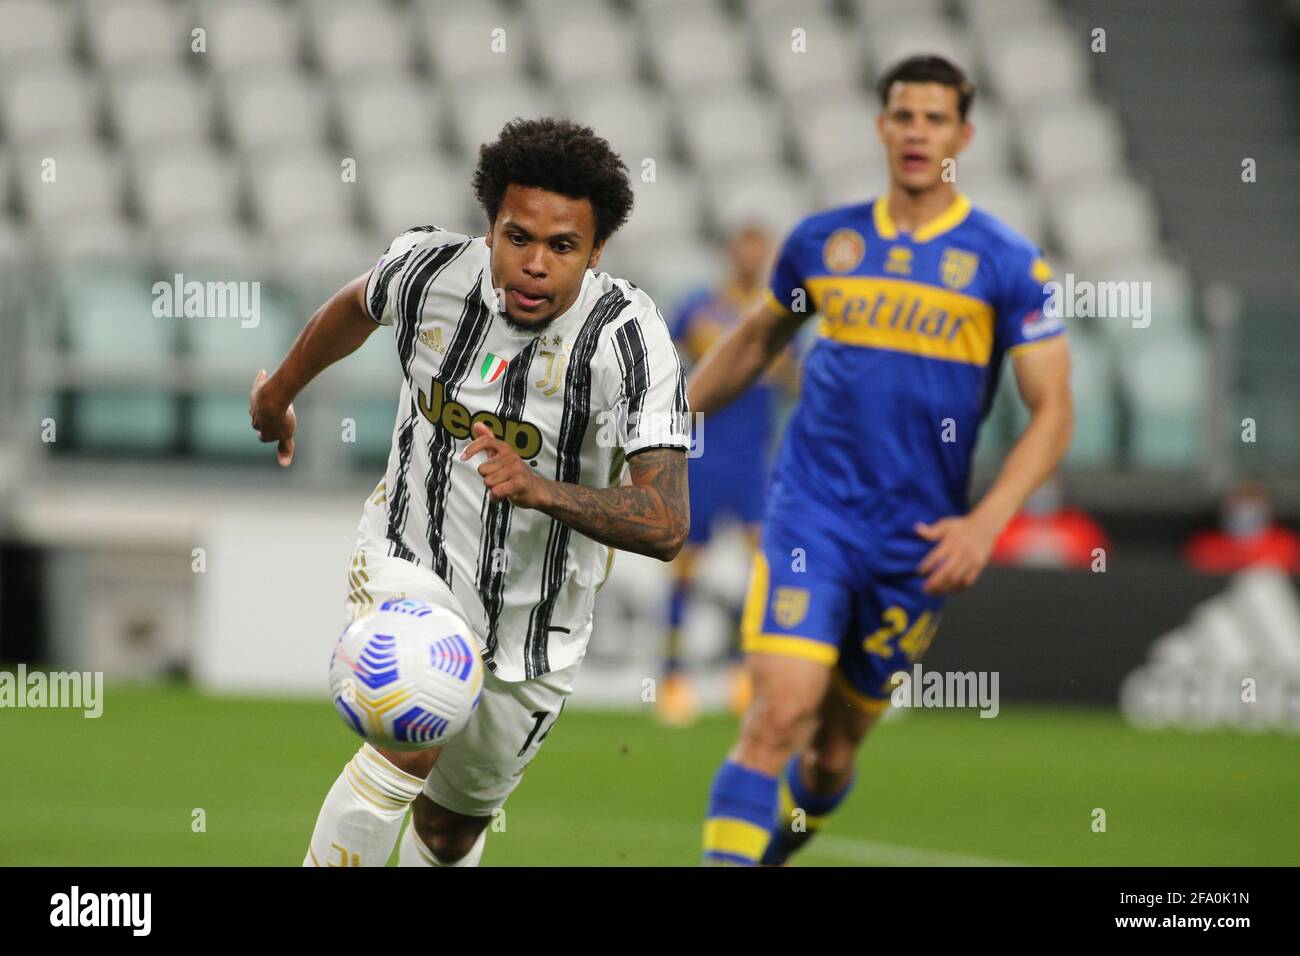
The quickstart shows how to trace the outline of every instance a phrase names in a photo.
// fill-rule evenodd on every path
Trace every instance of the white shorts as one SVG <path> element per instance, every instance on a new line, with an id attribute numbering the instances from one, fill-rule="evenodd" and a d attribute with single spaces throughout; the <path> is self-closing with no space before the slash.
<path id="1" fill-rule="evenodd" d="M 503 805 L 560 715 L 582 659 L 568 666 L 529 681 L 505 682 L 485 668 L 481 700 L 466 728 L 444 745 L 424 787 L 424 793 L 437 804 L 456 813 L 471 816 L 489 816 Z M 348 595 L 345 607 L 347 624 L 391 598 L 407 597 L 446 607 L 468 620 L 461 604 L 442 580 L 431 571 L 387 554 L 386 543 L 363 533 L 351 558 Z M 480 650 L 485 646 L 481 636 L 476 636 Z"/>

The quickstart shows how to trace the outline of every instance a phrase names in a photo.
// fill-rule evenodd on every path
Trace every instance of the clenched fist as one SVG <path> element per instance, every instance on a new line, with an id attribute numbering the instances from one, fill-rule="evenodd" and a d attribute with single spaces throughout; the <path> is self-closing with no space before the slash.
<path id="1" fill-rule="evenodd" d="M 289 467 L 294 451 L 294 436 L 296 429 L 296 417 L 292 404 L 280 402 L 266 386 L 268 378 L 266 371 L 262 368 L 255 379 L 250 394 L 249 411 L 253 428 L 258 434 L 259 440 L 264 443 L 278 442 L 277 459 L 281 467 Z"/>

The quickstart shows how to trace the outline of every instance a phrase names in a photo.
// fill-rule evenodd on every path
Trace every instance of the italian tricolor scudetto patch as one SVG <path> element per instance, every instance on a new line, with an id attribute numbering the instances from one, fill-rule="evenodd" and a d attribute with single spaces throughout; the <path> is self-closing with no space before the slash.
<path id="1" fill-rule="evenodd" d="M 507 360 L 492 353 L 487 353 L 479 369 L 481 379 L 486 383 L 490 384 L 500 377 L 508 364 Z"/>

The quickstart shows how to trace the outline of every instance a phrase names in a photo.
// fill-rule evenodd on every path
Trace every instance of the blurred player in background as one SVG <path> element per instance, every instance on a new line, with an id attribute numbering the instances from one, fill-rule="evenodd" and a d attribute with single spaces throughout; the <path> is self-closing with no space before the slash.
<path id="1" fill-rule="evenodd" d="M 817 340 L 804 360 L 801 393 L 775 464 L 742 627 L 754 693 L 737 742 L 713 780 L 704 832 L 704 861 L 715 864 L 783 864 L 843 800 L 853 781 L 856 750 L 889 701 L 891 675 L 919 660 L 934 635 L 945 596 L 971 586 L 986 565 L 999 533 L 1068 449 L 1073 423 L 1067 345 L 1061 320 L 1043 314 L 1049 270 L 1035 245 L 971 204 L 954 186 L 953 162 L 974 133 L 966 117 L 975 91 L 961 70 L 941 57 L 908 58 L 882 76 L 877 127 L 889 165 L 889 192 L 873 201 L 812 215 L 793 228 L 778 256 L 768 295 L 703 361 L 690 380 L 690 405 L 706 418 L 748 389 L 814 310 L 821 314 Z M 966 498 L 976 434 L 994 394 L 1003 356 L 1009 355 L 1030 417 L 992 486 L 972 510 Z"/>
<path id="2" fill-rule="evenodd" d="M 685 375 L 662 316 L 645 292 L 594 269 L 606 241 L 627 219 L 633 202 L 624 162 L 592 130 L 562 120 L 513 120 L 480 154 L 473 187 L 487 217 L 487 236 L 473 238 L 426 225 L 399 235 L 372 270 L 343 287 L 312 317 L 273 376 L 259 375 L 250 398 L 251 423 L 263 442 L 277 442 L 281 465 L 292 461 L 296 423 L 291 401 L 320 371 L 356 350 L 379 325 L 393 325 L 403 377 L 388 469 L 363 509 L 346 608 L 352 620 L 391 597 L 409 597 L 450 608 L 473 627 L 486 667 L 482 698 L 467 727 L 442 746 L 412 752 L 364 745 L 332 785 L 319 814 L 303 865 L 384 866 L 393 850 L 409 807 L 413 814 L 399 850 L 403 866 L 474 866 L 482 856 L 486 829 L 557 722 L 590 639 L 593 603 L 618 547 L 670 562 L 684 543 L 688 518 L 686 455 L 690 440 Z"/>
<path id="3" fill-rule="evenodd" d="M 699 711 L 698 695 L 681 659 L 681 627 L 694 592 L 699 556 L 717 532 L 720 521 L 729 518 L 742 524 L 751 554 L 757 546 L 780 389 L 794 390 L 793 380 L 797 367 L 786 353 L 777 359 L 768 375 L 741 395 L 735 402 L 709 419 L 703 452 L 688 463 L 692 523 L 686 545 L 672 565 L 673 581 L 669 604 L 665 672 L 657 702 L 658 716 L 669 726 L 685 726 L 695 721 Z M 764 293 L 766 275 L 773 249 L 772 237 L 762 225 L 754 223 L 737 228 L 728 238 L 726 246 L 729 274 L 721 288 L 699 290 L 683 300 L 670 326 L 679 351 L 691 364 L 698 362 Z M 739 649 L 740 606 L 727 607 L 733 625 L 728 648 L 728 701 L 733 713 L 740 715 L 748 704 L 749 689 Z"/>

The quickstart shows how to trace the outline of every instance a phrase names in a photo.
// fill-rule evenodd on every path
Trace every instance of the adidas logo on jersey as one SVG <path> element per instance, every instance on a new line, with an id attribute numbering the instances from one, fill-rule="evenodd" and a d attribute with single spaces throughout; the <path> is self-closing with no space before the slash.
<path id="1" fill-rule="evenodd" d="M 472 436 L 474 423 L 483 422 L 490 428 L 495 436 L 513 447 L 520 457 L 526 460 L 533 458 L 540 452 L 542 445 L 541 431 L 530 422 L 510 419 L 503 420 L 494 413 L 483 411 L 471 415 L 467 407 L 455 400 L 446 398 L 444 382 L 436 378 L 432 378 L 429 397 L 423 390 L 419 390 L 419 408 L 423 416 L 434 426 L 443 428 L 455 439 L 466 439 Z"/>

